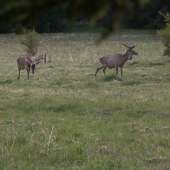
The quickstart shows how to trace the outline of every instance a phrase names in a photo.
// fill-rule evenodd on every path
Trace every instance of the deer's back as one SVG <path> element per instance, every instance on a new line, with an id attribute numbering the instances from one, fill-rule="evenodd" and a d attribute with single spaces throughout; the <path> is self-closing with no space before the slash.
<path id="1" fill-rule="evenodd" d="M 27 56 L 22 56 L 18 58 L 17 61 L 18 65 L 23 66 L 24 66 L 28 63 L 24 60 L 30 60 L 28 61 L 32 62 L 31 57 Z"/>
<path id="2" fill-rule="evenodd" d="M 110 68 L 112 68 L 116 66 L 117 64 L 117 66 L 120 65 L 122 57 L 122 54 L 118 54 L 114 55 L 106 55 L 100 58 L 100 60 L 101 64 L 106 65 Z"/>

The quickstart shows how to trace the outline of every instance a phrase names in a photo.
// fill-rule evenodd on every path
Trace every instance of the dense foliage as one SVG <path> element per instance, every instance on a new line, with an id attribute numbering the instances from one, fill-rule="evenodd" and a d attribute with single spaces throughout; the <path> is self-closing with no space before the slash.
<path id="1" fill-rule="evenodd" d="M 164 45 L 165 47 L 164 55 L 166 55 L 170 57 L 170 15 L 168 12 L 166 15 L 161 13 L 164 17 L 164 19 L 165 17 L 166 27 L 158 31 L 158 33 L 161 37 Z"/>
<path id="2" fill-rule="evenodd" d="M 0 33 L 14 32 L 17 28 L 18 22 L 27 28 L 31 28 L 34 26 L 39 33 L 48 32 L 46 33 L 55 32 L 61 32 L 65 31 L 69 22 L 75 23 L 73 22 L 81 19 L 85 17 L 87 22 L 92 25 L 98 23 L 104 25 L 108 30 L 102 34 L 104 35 L 115 30 L 119 24 L 123 24 L 124 27 L 137 29 L 139 28 L 160 29 L 164 27 L 163 16 L 160 15 L 159 12 L 166 13 L 170 10 L 170 2 L 167 0 L 161 0 L 133 1 L 131 0 L 119 2 L 114 0 L 108 0 L 106 1 L 100 0 L 100 2 L 96 1 L 83 1 L 80 3 L 77 1 L 69 1 L 65 0 L 61 2 L 50 0 L 38 1 L 34 2 L 29 0 L 22 1 L 18 0 L 15 3 L 10 1 L 2 1 L 0 8 L 1 9 L 0 16 L 1 25 L 0 26 Z M 12 14 L 15 13 L 15 15 Z"/>
<path id="3" fill-rule="evenodd" d="M 165 26 L 164 17 L 161 15 L 160 15 L 159 11 L 163 13 L 167 13 L 170 9 L 170 4 L 166 2 L 164 2 L 160 0 L 156 0 L 152 1 L 143 8 L 139 10 L 140 9 L 135 9 L 132 11 L 127 13 L 126 17 L 125 18 L 124 23 L 125 27 L 129 28 L 140 29 L 160 29 L 164 27 Z"/>

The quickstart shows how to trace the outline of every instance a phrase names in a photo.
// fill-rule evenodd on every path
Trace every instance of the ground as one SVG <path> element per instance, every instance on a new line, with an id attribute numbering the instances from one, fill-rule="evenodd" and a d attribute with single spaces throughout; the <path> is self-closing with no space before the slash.
<path id="1" fill-rule="evenodd" d="M 160 169 L 170 169 L 169 150 L 170 152 L 170 126 L 169 124 L 170 112 L 169 98 L 170 94 L 170 59 L 162 55 L 164 47 L 160 39 L 155 33 L 142 30 L 123 30 L 117 34 L 112 36 L 97 46 L 94 42 L 99 36 L 98 31 L 93 31 L 51 34 L 40 34 L 41 43 L 38 49 L 38 55 L 47 52 L 47 64 L 42 63 L 37 66 L 34 74 L 30 74 L 30 80 L 27 80 L 27 72 L 22 69 L 20 80 L 17 79 L 18 75 L 16 58 L 25 54 L 24 49 L 20 41 L 23 35 L 8 34 L 0 35 L 1 66 L 0 79 L 0 126 L 1 130 L 0 139 L 0 169 L 15 169 L 19 170 L 32 169 L 50 170 L 55 169 L 86 169 L 90 170 L 117 169 Z M 94 75 L 97 68 L 100 65 L 99 58 L 104 55 L 120 53 L 125 53 L 127 49 L 120 42 L 128 42 L 138 43 L 135 50 L 139 54 L 124 65 L 122 79 L 120 73 L 115 76 L 115 69 L 106 69 L 107 76 L 104 76 L 103 72 L 99 71 L 96 77 Z"/>

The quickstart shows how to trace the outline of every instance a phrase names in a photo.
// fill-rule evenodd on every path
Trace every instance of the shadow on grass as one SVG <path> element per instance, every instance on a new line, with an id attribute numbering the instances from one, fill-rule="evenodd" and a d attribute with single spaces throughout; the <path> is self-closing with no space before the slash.
<path id="1" fill-rule="evenodd" d="M 120 81 L 122 81 L 122 79 L 116 75 L 108 75 L 110 76 L 105 76 L 102 80 L 107 82 L 115 80 Z"/>
<path id="2" fill-rule="evenodd" d="M 12 80 L 5 80 L 7 81 L 0 82 L 0 85 L 5 84 L 12 84 Z"/>
<path id="3" fill-rule="evenodd" d="M 55 112 L 65 112 L 70 110 L 71 111 L 72 111 L 79 107 L 77 104 L 60 104 L 62 105 L 54 106 L 49 106 L 47 109 L 47 110 Z"/>

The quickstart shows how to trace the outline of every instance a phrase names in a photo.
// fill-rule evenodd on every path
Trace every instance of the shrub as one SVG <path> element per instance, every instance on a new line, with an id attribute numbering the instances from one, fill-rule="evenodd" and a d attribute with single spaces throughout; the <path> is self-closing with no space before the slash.
<path id="1" fill-rule="evenodd" d="M 24 39 L 21 40 L 22 45 L 25 45 L 27 47 L 26 50 L 29 55 L 34 56 L 37 54 L 37 50 L 39 45 L 39 38 L 37 34 L 37 33 L 34 28 L 30 30 L 25 30 L 25 35 Z"/>
<path id="2" fill-rule="evenodd" d="M 162 29 L 157 31 L 158 34 L 162 39 L 164 46 L 165 46 L 164 55 L 166 55 L 170 57 L 170 14 L 168 13 L 166 13 L 166 15 L 161 13 L 160 11 L 160 14 L 164 16 L 166 24 L 166 27 Z"/>

